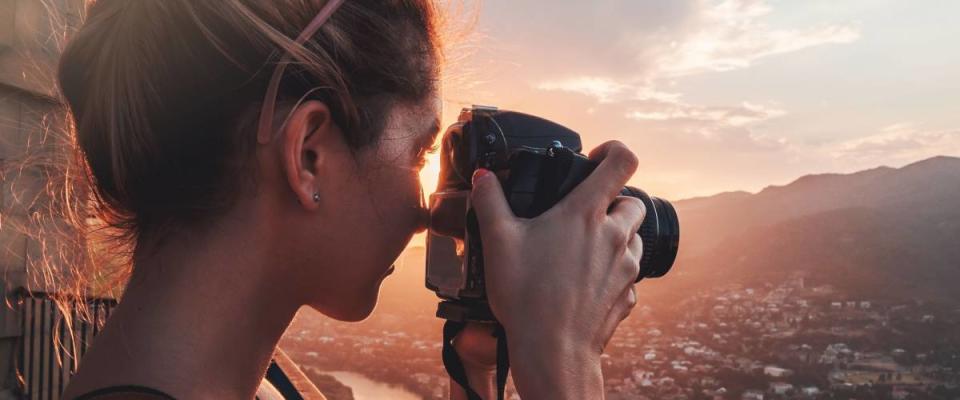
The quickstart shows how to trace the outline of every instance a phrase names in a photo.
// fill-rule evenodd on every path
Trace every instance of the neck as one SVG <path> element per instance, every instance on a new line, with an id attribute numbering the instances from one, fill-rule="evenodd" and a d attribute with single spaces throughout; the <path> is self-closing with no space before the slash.
<path id="1" fill-rule="evenodd" d="M 134 255 L 135 272 L 116 311 L 84 361 L 85 369 L 105 371 L 110 384 L 141 384 L 153 386 L 177 398 L 253 398 L 270 361 L 277 343 L 302 302 L 290 295 L 279 271 L 271 273 L 277 263 L 253 234 L 245 236 L 236 232 L 257 232 L 249 227 L 232 227 L 223 234 L 213 233 L 199 237 L 174 239 L 148 253 Z"/>

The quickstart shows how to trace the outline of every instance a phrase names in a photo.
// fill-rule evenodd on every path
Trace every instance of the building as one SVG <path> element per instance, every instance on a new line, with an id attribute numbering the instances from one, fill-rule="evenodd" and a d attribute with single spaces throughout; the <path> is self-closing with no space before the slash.
<path id="1" fill-rule="evenodd" d="M 54 76 L 64 36 L 81 23 L 86 0 L 2 0 L 0 4 L 0 289 L 4 302 L 0 306 L 0 399 L 58 399 L 79 362 L 70 355 L 81 356 L 116 304 L 115 299 L 95 298 L 80 300 L 90 307 L 94 323 L 83 322 L 75 315 L 64 316 L 53 304 L 49 294 L 59 291 L 54 280 L 48 280 L 37 264 L 44 254 L 63 255 L 50 262 L 44 261 L 51 274 L 62 274 L 72 256 L 84 251 L 72 244 L 74 240 L 57 240 L 60 236 L 41 233 L 55 231 L 72 238 L 78 237 L 56 210 L 63 207 L 53 194 L 66 166 L 67 120 L 57 94 Z M 286 398 L 324 399 L 324 397 L 283 351 L 278 349 L 260 389 L 280 394 Z M 74 320 L 72 335 L 62 322 L 67 318 Z M 58 336 L 62 345 L 52 345 Z"/>
<path id="2" fill-rule="evenodd" d="M 791 370 L 778 367 L 772 365 L 764 367 L 763 371 L 764 375 L 777 378 L 787 377 L 793 374 Z"/>
<path id="3" fill-rule="evenodd" d="M 789 393 L 794 388 L 792 384 L 783 382 L 774 382 L 770 384 L 770 391 L 777 395 L 785 395 Z"/>

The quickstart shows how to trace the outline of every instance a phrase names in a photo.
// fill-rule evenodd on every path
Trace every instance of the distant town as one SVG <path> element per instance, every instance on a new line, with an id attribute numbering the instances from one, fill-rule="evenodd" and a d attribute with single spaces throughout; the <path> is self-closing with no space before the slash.
<path id="1" fill-rule="evenodd" d="M 608 346 L 602 359 L 608 400 L 629 399 L 954 399 L 960 397 L 960 309 L 925 302 L 892 302 L 877 298 L 848 298 L 830 286 L 806 287 L 804 277 L 798 274 L 782 282 L 753 287 L 733 286 L 708 289 L 666 308 L 639 305 Z M 352 399 L 351 391 L 324 375 L 323 371 L 356 371 L 378 382 L 400 387 L 425 399 L 445 399 L 449 390 L 447 377 L 440 362 L 439 321 L 428 312 L 414 316 L 389 314 L 361 324 L 340 324 L 321 317 L 299 317 L 280 344 L 333 400 Z M 513 387 L 508 387 L 508 398 L 519 399 Z"/>

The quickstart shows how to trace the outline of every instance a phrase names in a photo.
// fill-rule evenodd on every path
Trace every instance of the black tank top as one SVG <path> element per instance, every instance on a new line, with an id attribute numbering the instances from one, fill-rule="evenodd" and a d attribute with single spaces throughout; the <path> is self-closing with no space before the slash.
<path id="1" fill-rule="evenodd" d="M 164 400 L 176 400 L 175 398 L 159 390 L 143 386 L 135 385 L 124 385 L 120 386 L 113 386 L 97 389 L 74 398 L 73 400 L 95 400 L 120 399 L 125 398 L 119 396 L 128 395 L 144 395 L 136 398 Z"/>

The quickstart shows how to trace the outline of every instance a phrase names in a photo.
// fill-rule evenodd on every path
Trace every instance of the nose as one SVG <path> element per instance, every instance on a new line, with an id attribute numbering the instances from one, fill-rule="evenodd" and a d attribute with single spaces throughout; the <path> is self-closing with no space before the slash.
<path id="1" fill-rule="evenodd" d="M 427 208 L 422 206 L 418 208 L 417 221 L 415 231 L 416 233 L 420 233 L 425 231 L 429 228 L 430 216 L 430 210 Z"/>
<path id="2" fill-rule="evenodd" d="M 425 192 L 422 185 L 419 186 L 419 202 L 417 220 L 415 231 L 417 233 L 425 232 L 429 227 L 431 215 L 431 212 L 427 204 Z"/>

